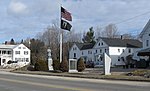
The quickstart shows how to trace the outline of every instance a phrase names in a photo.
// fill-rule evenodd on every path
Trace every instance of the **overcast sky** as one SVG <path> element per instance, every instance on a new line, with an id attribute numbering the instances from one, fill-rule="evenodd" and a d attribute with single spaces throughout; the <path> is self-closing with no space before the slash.
<path id="1" fill-rule="evenodd" d="M 72 24 L 74 29 L 78 32 L 89 30 L 87 29 L 92 26 L 97 27 L 97 26 L 102 27 L 103 27 L 111 23 L 112 23 L 116 24 L 120 33 L 130 33 L 135 34 L 140 33 L 145 25 L 148 21 L 150 17 L 150 1 L 148 0 L 0 0 L 0 36 L 0 41 L 1 43 L 12 38 L 14 38 L 14 40 L 21 41 L 21 39 L 26 39 L 27 37 L 31 38 L 35 37 L 36 34 L 43 31 L 47 26 L 51 25 L 53 21 L 56 21 L 60 19 L 60 5 L 61 5 L 67 9 L 68 11 L 72 13 L 73 20 Z M 121 22 L 123 21 L 131 18 L 133 17 L 137 17 L 132 19 L 125 22 Z"/>

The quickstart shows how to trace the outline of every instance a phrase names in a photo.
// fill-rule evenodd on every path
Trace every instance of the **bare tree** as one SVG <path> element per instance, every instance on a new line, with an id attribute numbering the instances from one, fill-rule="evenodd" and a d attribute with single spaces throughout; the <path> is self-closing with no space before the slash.
<path id="1" fill-rule="evenodd" d="M 105 27 L 104 31 L 102 33 L 103 36 L 106 37 L 110 38 L 114 38 L 118 37 L 119 33 L 117 28 L 115 24 L 109 24 L 109 25 Z"/>
<path id="2" fill-rule="evenodd" d="M 103 37 L 102 32 L 102 28 L 100 27 L 96 27 L 95 32 L 95 37 L 96 39 L 100 37 Z"/>
<path id="3" fill-rule="evenodd" d="M 126 33 L 122 35 L 122 38 L 125 39 L 134 39 L 135 37 L 129 33 Z"/>
<path id="4" fill-rule="evenodd" d="M 59 36 L 60 30 L 58 26 L 58 22 L 57 24 L 56 22 L 51 25 L 53 26 L 48 26 L 43 33 L 36 34 L 38 35 L 36 37 L 42 41 L 49 47 L 50 47 L 50 48 L 52 52 L 52 58 L 55 59 L 59 58 Z"/>

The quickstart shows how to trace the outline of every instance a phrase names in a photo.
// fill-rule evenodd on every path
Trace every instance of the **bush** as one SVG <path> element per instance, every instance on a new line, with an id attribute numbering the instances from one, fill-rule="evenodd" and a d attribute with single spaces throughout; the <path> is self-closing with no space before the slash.
<path id="1" fill-rule="evenodd" d="M 150 70 L 141 69 L 137 69 L 139 70 L 136 70 L 132 72 L 127 74 L 129 76 L 141 76 L 146 78 L 150 78 Z"/>
<path id="2" fill-rule="evenodd" d="M 77 68 L 78 72 L 82 72 L 85 68 L 85 66 L 83 58 L 80 58 L 77 63 Z"/>
<path id="3" fill-rule="evenodd" d="M 53 64 L 52 64 L 54 71 L 59 70 L 60 70 L 60 60 L 58 58 L 57 60 L 53 60 Z"/>
<path id="4" fill-rule="evenodd" d="M 68 72 L 69 70 L 69 65 L 67 59 L 65 58 L 66 59 L 62 61 L 60 65 L 60 70 L 63 72 Z"/>
<path id="5" fill-rule="evenodd" d="M 42 60 L 38 60 L 35 64 L 34 69 L 35 67 L 35 71 L 48 71 L 48 65 L 46 61 Z"/>
<path id="6" fill-rule="evenodd" d="M 140 59 L 142 60 L 136 62 L 136 67 L 139 68 L 146 68 L 146 61 L 144 59 Z"/>

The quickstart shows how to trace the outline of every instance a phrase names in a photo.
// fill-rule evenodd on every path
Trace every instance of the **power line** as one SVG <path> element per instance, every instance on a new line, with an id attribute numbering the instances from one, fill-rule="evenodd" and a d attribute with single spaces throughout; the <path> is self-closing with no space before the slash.
<path id="1" fill-rule="evenodd" d="M 143 13 L 139 15 L 126 19 L 119 22 L 115 23 L 116 25 L 119 24 L 129 21 L 142 16 L 150 13 L 150 11 Z"/>

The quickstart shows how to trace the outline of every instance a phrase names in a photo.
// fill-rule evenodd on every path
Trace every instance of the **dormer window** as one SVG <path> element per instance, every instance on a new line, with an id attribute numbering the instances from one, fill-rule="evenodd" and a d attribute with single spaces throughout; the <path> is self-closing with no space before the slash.
<path id="1" fill-rule="evenodd" d="M 74 47 L 73 50 L 76 50 L 76 47 Z"/>
<path id="2" fill-rule="evenodd" d="M 100 46 L 100 42 L 98 45 Z"/>
<path id="3" fill-rule="evenodd" d="M 103 45 L 103 42 L 100 44 Z"/>

